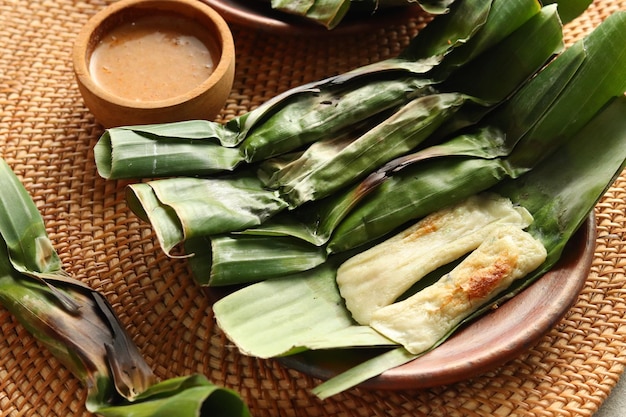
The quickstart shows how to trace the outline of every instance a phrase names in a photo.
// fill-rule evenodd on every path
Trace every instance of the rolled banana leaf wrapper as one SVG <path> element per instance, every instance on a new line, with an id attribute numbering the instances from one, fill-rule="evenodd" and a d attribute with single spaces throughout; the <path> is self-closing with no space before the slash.
<path id="1" fill-rule="evenodd" d="M 61 262 L 46 233 L 42 217 L 24 187 L 5 161 L 0 158 L 0 184 L 3 191 L 0 195 L 0 303 L 12 313 L 24 326 L 33 335 L 79 379 L 83 382 L 88 391 L 86 406 L 89 411 L 106 417 L 141 416 L 250 416 L 248 409 L 236 393 L 216 386 L 199 374 L 158 381 L 117 318 L 113 309 L 102 295 L 81 282 L 71 277 L 62 269 Z"/>
<path id="2" fill-rule="evenodd" d="M 168 255 L 182 242 L 198 236 L 215 235 L 258 225 L 287 207 L 286 203 L 269 190 L 263 188 L 260 180 L 254 175 L 244 171 L 225 178 L 196 178 L 186 177 L 135 184 L 127 189 L 127 200 L 131 209 L 141 218 L 159 226 L 155 230 L 161 246 Z"/>

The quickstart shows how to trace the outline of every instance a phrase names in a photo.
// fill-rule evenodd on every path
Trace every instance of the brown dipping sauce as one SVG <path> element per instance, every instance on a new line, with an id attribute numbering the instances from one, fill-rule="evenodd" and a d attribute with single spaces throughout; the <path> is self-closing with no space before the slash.
<path id="1" fill-rule="evenodd" d="M 209 39 L 205 29 L 198 23 L 179 16 L 154 15 L 139 18 L 121 25 L 105 35 L 96 46 L 90 59 L 89 70 L 95 82 L 101 87 L 116 96 L 137 101 L 157 101 L 172 98 L 186 93 L 202 83 L 210 76 L 219 59 L 217 48 Z"/>

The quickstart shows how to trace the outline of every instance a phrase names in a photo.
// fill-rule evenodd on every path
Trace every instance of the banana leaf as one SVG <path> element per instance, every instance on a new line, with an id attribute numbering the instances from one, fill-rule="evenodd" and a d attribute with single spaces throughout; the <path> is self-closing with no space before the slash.
<path id="1" fill-rule="evenodd" d="M 433 131 L 452 116 L 467 99 L 463 95 L 454 93 L 428 95 L 418 98 L 407 104 L 387 119 L 353 140 L 326 140 L 317 142 L 310 146 L 301 156 L 276 170 L 274 165 L 271 172 L 265 171 L 269 178 L 264 182 L 269 188 L 278 190 L 280 197 L 289 203 L 292 208 L 327 196 L 346 186 L 368 174 L 370 170 L 412 150 L 428 137 Z"/>
<path id="2" fill-rule="evenodd" d="M 418 5 L 423 10 L 433 15 L 437 15 L 447 13 L 454 0 L 424 0 L 420 1 L 414 0 L 351 0 L 350 5 L 350 11 L 358 13 L 362 15 L 364 13 L 374 13 L 380 10 L 405 6 Z"/>
<path id="3" fill-rule="evenodd" d="M 299 97 L 270 116 L 260 125 L 251 131 L 241 145 L 240 148 L 247 162 L 254 162 L 283 154 L 342 131 L 350 126 L 357 125 L 375 115 L 403 104 L 415 97 L 426 94 L 431 90 L 427 88 L 431 82 L 409 77 L 397 77 L 387 80 L 379 79 L 369 80 L 362 77 L 355 82 L 344 82 L 340 84 L 331 84 L 325 89 L 320 89 L 309 95 Z"/>
<path id="4" fill-rule="evenodd" d="M 344 19 L 350 8 L 351 0 L 301 0 L 297 1 L 287 0 L 272 0 L 271 3 L 273 9 L 282 11 L 287 13 L 304 17 L 310 21 L 324 26 L 328 29 L 333 29 Z"/>
<path id="5" fill-rule="evenodd" d="M 518 147 L 511 159 L 511 163 L 517 166 L 532 166 L 536 160 L 537 148 L 547 155 L 588 122 L 611 98 L 623 95 L 626 90 L 626 48 L 626 11 L 617 11 L 610 16 L 591 33 L 579 42 L 586 56 L 580 67 L 561 94 L 557 96 L 539 122 L 525 134 L 523 147 Z M 560 56 L 565 59 L 580 52 L 575 48 L 570 48 Z M 549 65 L 546 69 L 547 75 L 540 74 L 542 82 L 547 82 L 551 73 Z M 545 142 L 545 137 L 556 137 L 556 141 Z"/>
<path id="6" fill-rule="evenodd" d="M 503 158 L 488 159 L 467 157 L 454 157 L 450 158 L 439 158 L 419 164 L 411 164 L 388 178 L 366 196 L 359 205 L 348 214 L 337 226 L 327 245 L 328 253 L 337 253 L 349 250 L 382 237 L 412 220 L 418 219 L 431 212 L 448 205 L 453 204 L 493 186 L 505 178 L 517 175 Z M 364 215 L 361 221 L 359 215 Z"/>
<path id="7" fill-rule="evenodd" d="M 124 127 L 106 130 L 94 148 L 94 155 L 99 175 L 107 179 L 134 178 L 152 178 L 175 175 L 205 175 L 234 170 L 244 160 L 237 148 L 224 146 L 212 138 L 217 136 L 224 137 L 230 132 L 224 128 L 217 129 L 223 125 L 205 121 L 187 121 L 160 125 L 148 125 L 134 128 Z M 219 136 L 215 130 L 222 132 Z"/>
<path id="8" fill-rule="evenodd" d="M 173 249 L 186 240 L 194 237 L 220 234 L 252 227 L 262 223 L 286 207 L 286 203 L 273 195 L 271 191 L 266 190 L 255 176 L 241 172 L 233 176 L 217 178 L 196 178 L 186 177 L 162 179 L 129 185 L 127 189 L 127 200 L 130 208 L 138 217 L 151 224 L 164 251 L 170 256 Z"/>
<path id="9" fill-rule="evenodd" d="M 235 417 L 251 417 L 250 411 L 234 391 L 217 386 L 209 381 L 203 375 L 191 375 L 184 377 L 177 377 L 156 383 L 140 394 L 134 403 L 108 405 L 98 408 L 96 412 L 104 417 L 169 417 L 173 416 L 206 417 L 220 417 L 224 416 Z"/>
<path id="10" fill-rule="evenodd" d="M 102 296 L 79 282 L 66 277 L 58 281 L 50 278 L 45 285 L 21 273 L 13 268 L 9 260 L 9 250 L 4 239 L 0 239 L 0 303 L 16 317 L 24 326 L 31 333 L 77 377 L 89 388 L 88 405 L 102 403 L 111 398 L 133 398 L 155 381 L 151 371 L 145 363 L 130 338 L 116 320 L 113 311 Z M 71 299 L 76 310 L 66 308 L 64 304 L 58 302 L 58 292 Z M 3 176 L 3 184 L 7 182 Z"/>
<path id="11" fill-rule="evenodd" d="M 431 57 L 443 57 L 451 52 L 457 47 L 465 45 L 486 24 L 493 5 L 495 1 L 466 0 L 453 3 L 447 13 L 438 16 L 422 30 L 418 34 L 400 54 L 399 58 L 410 61 L 417 61 Z"/>
<path id="12" fill-rule="evenodd" d="M 564 24 L 568 23 L 576 18 L 582 14 L 589 6 L 592 2 L 592 0 L 542 0 L 544 4 L 552 4 L 554 3 L 558 5 L 558 11 Z"/>
<path id="13" fill-rule="evenodd" d="M 335 279 L 336 272 L 333 264 L 324 264 L 317 268 L 297 274 L 257 283 L 239 290 L 221 299 L 214 304 L 213 308 L 218 325 L 237 346 L 242 353 L 262 358 L 269 358 L 297 353 L 307 349 L 318 349 L 363 346 L 392 346 L 396 344 L 368 327 L 355 325 L 336 288 Z"/>
<path id="14" fill-rule="evenodd" d="M 478 32 L 466 40 L 464 44 L 448 52 L 440 65 L 434 68 L 430 73 L 431 78 L 438 80 L 445 80 L 454 71 L 466 63 L 472 61 L 483 53 L 501 42 L 519 28 L 542 9 L 538 0 L 494 0 L 484 23 Z M 409 48 L 400 55 L 408 54 Z"/>
<path id="15" fill-rule="evenodd" d="M 77 312 L 79 308 L 78 304 L 55 286 L 52 282 L 68 279 L 67 274 L 63 271 L 60 259 L 48 237 L 40 214 L 30 197 L 9 166 L 4 160 L 0 159 L 0 179 L 2 183 L 2 193 L 0 193 L 0 204 L 2 208 L 0 212 L 0 224 L 2 236 L 6 249 L 2 254 L 10 261 L 12 269 L 44 284 L 48 289 L 69 312 Z M 19 215 L 15 215 L 13 207 L 17 208 Z"/>
<path id="16" fill-rule="evenodd" d="M 563 51 L 564 46 L 562 34 L 562 25 L 558 16 L 555 6 L 545 6 L 528 18 L 515 30 L 496 44 L 464 64 L 461 68 L 448 75 L 438 88 L 442 91 L 460 92 L 476 98 L 482 102 L 493 104 L 499 103 L 510 96 L 554 56 Z M 484 30 L 490 29 L 490 25 L 486 24 Z M 485 33 L 481 30 L 476 37 Z M 456 50 L 462 52 L 463 47 Z"/>
<path id="17" fill-rule="evenodd" d="M 185 253 L 194 255 L 187 260 L 195 279 L 200 285 L 214 287 L 242 284 L 265 279 L 272 279 L 315 268 L 325 262 L 327 258 L 326 251 L 322 248 L 312 248 L 304 241 L 288 237 L 258 236 L 238 234 L 221 235 L 194 238 L 184 241 Z"/>
<path id="18" fill-rule="evenodd" d="M 510 180 L 492 189 L 528 209 L 536 220 L 528 231 L 543 243 L 549 256 L 542 266 L 495 299 L 499 304 L 540 277 L 556 263 L 565 244 L 588 216 L 597 202 L 624 168 L 626 159 L 626 111 L 626 97 L 615 98 L 588 124 L 553 154 L 533 170 L 516 179 Z M 321 345 L 328 349 L 332 347 L 331 335 L 334 329 L 342 328 L 343 338 L 335 340 L 336 347 L 350 347 L 350 326 L 347 322 L 339 326 L 337 317 L 345 317 L 347 310 L 342 313 L 335 303 L 340 297 L 333 278 L 336 265 L 332 257 L 327 263 L 313 270 L 286 278 L 261 282 L 236 291 L 217 302 L 214 307 L 216 319 L 227 335 L 247 354 L 264 357 L 287 355 L 317 346 L 321 334 L 328 334 Z M 358 384 L 371 377 L 416 358 L 422 354 L 410 354 L 402 348 L 395 348 L 355 367 L 315 388 L 314 393 L 321 398 L 326 398 Z M 465 320 L 463 324 L 490 308 L 494 302 L 490 302 Z M 362 346 L 363 339 L 354 336 L 353 346 Z M 316 327 L 309 336 L 305 330 L 310 324 Z M 325 302 L 314 303 L 314 295 L 318 294 Z M 455 328 L 435 345 L 442 343 L 459 327 Z M 384 346 L 384 339 L 370 346 Z M 313 295 L 309 293 L 313 285 L 317 285 Z M 363 327 L 352 323 L 356 330 Z M 282 294 L 278 298 L 269 294 Z"/>
<path id="19" fill-rule="evenodd" d="M 425 11 L 431 14 L 442 14 L 447 12 L 454 0 L 425 1 L 409 0 L 302 0 L 295 1 L 289 0 L 271 0 L 271 9 L 278 10 L 293 15 L 302 17 L 313 23 L 321 25 L 331 30 L 343 21 L 349 12 L 356 13 L 370 13 L 374 14 L 381 9 L 413 5 L 418 5 Z"/>
<path id="20" fill-rule="evenodd" d="M 202 376 L 194 375 L 159 382 L 122 326 L 105 297 L 65 272 L 48 236 L 41 216 L 26 190 L 4 160 L 0 159 L 0 184 L 4 192 L 0 194 L 0 303 L 15 316 L 17 320 L 84 384 L 87 390 L 86 407 L 90 412 L 107 417 L 120 416 L 172 416 L 171 410 L 176 410 L 176 415 L 189 417 L 219 415 L 250 416 L 248 409 L 236 393 L 213 385 Z"/>

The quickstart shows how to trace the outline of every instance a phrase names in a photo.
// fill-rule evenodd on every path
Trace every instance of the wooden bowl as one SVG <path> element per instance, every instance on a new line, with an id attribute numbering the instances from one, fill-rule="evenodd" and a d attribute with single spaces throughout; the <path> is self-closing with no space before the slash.
<path id="1" fill-rule="evenodd" d="M 197 119 L 212 120 L 223 107 L 231 91 L 234 79 L 235 59 L 234 41 L 229 27 L 220 15 L 207 5 L 197 0 L 121 0 L 105 8 L 91 18 L 76 38 L 73 51 L 73 64 L 78 87 L 85 103 L 97 120 L 106 128 L 118 126 L 163 123 Z M 151 19 L 153 26 L 162 22 L 166 26 L 175 21 L 183 31 L 193 31 L 193 40 L 211 50 L 213 62 L 204 66 L 211 69 L 199 76 L 199 80 L 188 87 L 168 85 L 163 81 L 156 85 L 161 73 L 169 74 L 171 85 L 181 81 L 190 82 L 188 77 L 182 74 L 190 67 L 184 59 L 173 60 L 167 55 L 163 57 L 166 42 L 159 41 L 130 59 L 117 57 L 115 62 L 136 65 L 142 59 L 157 61 L 125 72 L 116 67 L 106 67 L 111 74 L 118 70 L 117 85 L 103 83 L 102 77 L 98 79 L 94 65 L 94 51 L 104 43 L 123 25 L 132 25 L 143 20 Z M 145 84 L 145 91 L 159 93 L 158 97 L 132 96 L 131 91 L 141 83 Z M 131 82 L 130 86 L 123 86 L 123 82 Z M 161 32 L 161 28 L 155 27 L 155 32 Z"/>

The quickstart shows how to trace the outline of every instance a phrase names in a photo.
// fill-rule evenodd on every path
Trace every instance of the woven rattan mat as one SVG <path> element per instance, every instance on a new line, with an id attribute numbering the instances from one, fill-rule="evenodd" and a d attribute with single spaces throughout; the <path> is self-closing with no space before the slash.
<path id="1" fill-rule="evenodd" d="M 273 362 L 240 356 L 214 325 L 209 302 L 190 277 L 185 261 L 169 259 L 160 252 L 150 228 L 131 215 L 124 202 L 124 181 L 105 181 L 96 174 L 92 149 L 102 130 L 84 106 L 73 79 L 70 54 L 74 37 L 86 20 L 108 3 L 100 0 L 0 0 L 0 154 L 21 178 L 42 212 L 50 235 L 68 271 L 106 295 L 159 378 L 166 378 L 200 372 L 216 383 L 239 391 L 256 416 L 591 416 L 614 387 L 623 370 L 626 347 L 626 246 L 623 241 L 626 224 L 626 173 L 620 177 L 597 207 L 598 238 L 595 259 L 588 280 L 574 307 L 561 322 L 532 349 L 493 372 L 457 384 L 419 391 L 370 391 L 355 389 L 321 402 L 308 392 L 318 381 Z M 389 27 L 370 30 L 360 35 L 308 38 L 272 35 L 233 25 L 237 54 L 237 74 L 232 94 L 219 119 L 223 120 L 250 109 L 288 88 L 397 54 L 424 23 L 418 18 Z M 84 416 L 85 391 L 79 382 L 27 333 L 4 309 L 0 308 L 0 408 L 2 416 Z M 566 27 L 568 43 L 580 38 L 614 10 L 626 8 L 626 1 L 601 0 L 592 5 L 587 13 Z"/>

